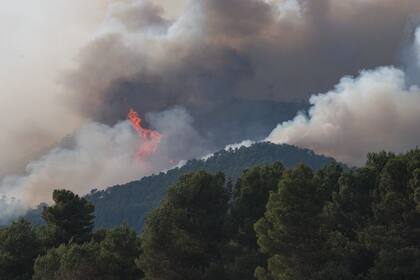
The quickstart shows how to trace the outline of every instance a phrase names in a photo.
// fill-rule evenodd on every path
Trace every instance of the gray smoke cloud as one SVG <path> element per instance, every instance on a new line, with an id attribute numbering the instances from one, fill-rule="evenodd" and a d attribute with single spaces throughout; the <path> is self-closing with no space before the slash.
<path id="1" fill-rule="evenodd" d="M 87 123 L 80 128 L 74 136 L 68 138 L 62 146 L 53 149 L 39 159 L 32 162 L 27 166 L 25 176 L 8 176 L 3 179 L 0 185 L 0 193 L 5 196 L 0 201 L 0 222 L 13 218 L 41 202 L 51 202 L 51 193 L 54 188 L 66 188 L 82 195 L 86 194 L 93 188 L 102 189 L 108 186 L 129 182 L 174 166 L 181 160 L 193 158 L 209 152 L 205 147 L 205 141 L 194 129 L 191 125 L 191 118 L 183 108 L 175 108 L 164 112 L 148 114 L 147 118 L 151 124 L 159 130 L 161 137 L 156 152 L 146 157 L 140 158 L 136 156 L 139 147 L 145 144 L 143 139 L 138 136 L 128 121 L 120 122 L 113 126 L 92 122 Z"/>
<path id="2" fill-rule="evenodd" d="M 107 19 L 107 14 L 110 7 L 117 7 L 122 4 L 127 5 L 131 1 L 111 0 L 76 0 L 72 1 L 62 0 L 33 0 L 29 1 L 19 0 L 5 0 L 1 2 L 0 15 L 0 57 L 2 64 L 0 71 L 0 128 L 2 132 L 0 139 L 0 177 L 13 173 L 21 172 L 29 162 L 43 155 L 55 146 L 67 135 L 74 133 L 86 120 L 67 103 L 64 96 L 70 94 L 63 81 L 69 69 L 78 68 L 78 63 L 75 59 L 82 48 L 91 42 L 99 32 L 100 25 L 105 21 L 112 21 Z M 154 0 L 153 2 L 164 7 L 164 17 L 175 17 L 184 5 L 185 0 Z"/>
<path id="3" fill-rule="evenodd" d="M 0 200 L 0 211 L 9 217 L 37 203 L 49 200 L 52 188 L 63 187 L 84 194 L 94 187 L 101 188 L 135 179 L 170 167 L 179 160 L 202 156 L 226 145 L 248 139 L 253 141 L 265 138 L 279 122 L 290 119 L 300 110 L 308 109 L 307 99 L 314 93 L 328 91 L 343 75 L 355 75 L 362 69 L 371 69 L 383 65 L 399 65 L 401 49 L 405 49 L 420 10 L 420 2 L 416 0 L 174 0 L 141 1 L 137 0 L 89 1 L 33 0 L 26 10 L 28 23 L 19 29 L 28 31 L 26 37 L 14 32 L 11 39 L 9 26 L 21 12 L 21 5 L 13 4 L 16 10 L 0 9 L 0 37 L 9 39 L 9 44 L 0 45 L 0 53 L 6 64 L 0 74 L 7 82 L 0 84 L 0 127 L 5 136 L 0 139 L 0 195 L 8 195 Z M 326 117 L 314 122 L 322 113 L 334 115 L 330 108 L 346 108 L 352 112 L 336 122 L 337 127 L 344 125 L 345 117 L 365 116 L 380 119 L 380 112 L 357 109 L 355 95 L 344 99 L 341 93 L 358 87 L 360 98 L 382 87 L 375 100 L 384 109 L 395 108 L 386 119 L 407 138 L 413 136 L 398 123 L 409 117 L 416 120 L 417 114 L 401 113 L 418 99 L 401 102 L 401 108 L 393 103 L 416 96 L 416 89 L 407 87 L 416 81 L 417 66 L 413 65 L 404 73 L 394 68 L 383 68 L 362 73 L 359 78 L 342 80 L 336 90 L 325 95 L 311 98 L 311 118 L 300 117 L 300 127 L 319 127 L 330 120 Z M 297 128 L 299 121 L 295 120 L 276 129 L 269 138 L 273 141 L 294 143 L 336 156 L 346 162 L 359 163 L 362 151 L 387 148 L 399 151 L 412 145 L 411 140 L 380 142 L 379 138 L 350 145 L 339 154 L 340 144 L 328 149 L 320 144 L 322 137 L 309 137 L 306 142 L 298 138 Z M 163 133 L 158 152 L 146 161 L 134 161 L 133 154 L 139 143 L 134 132 L 125 120 L 131 106 L 145 118 L 145 125 Z M 384 125 L 378 121 L 368 121 L 359 131 L 360 138 L 371 131 L 368 125 Z M 403 59 L 411 61 L 415 52 L 411 47 Z M 47 15 L 40 10 L 40 1 L 47 1 Z M 22 60 L 19 51 L 20 46 L 27 46 Z M 60 16 L 60 11 L 66 11 L 66 16 Z M 286 127 L 288 138 L 283 137 Z"/>
<path id="4" fill-rule="evenodd" d="M 102 33 L 83 50 L 79 58 L 79 65 L 70 75 L 66 81 L 71 91 L 69 99 L 76 109 L 84 115 L 102 122 L 111 123 L 124 117 L 129 106 L 135 106 L 140 112 L 159 111 L 175 106 L 184 106 L 194 118 L 196 128 L 207 135 L 218 146 L 240 141 L 245 138 L 261 138 L 269 132 L 279 119 L 284 119 L 294 114 L 294 110 L 303 109 L 302 105 L 294 105 L 291 111 L 282 102 L 305 102 L 312 93 L 326 91 L 344 75 L 358 74 L 359 70 L 397 63 L 398 53 L 404 41 L 409 35 L 409 28 L 420 11 L 420 2 L 416 0 L 380 0 L 358 1 L 319 0 L 307 1 L 288 0 L 274 1 L 252 0 L 202 0 L 189 2 L 186 9 L 176 18 L 166 18 L 161 8 L 152 2 L 140 1 L 129 1 L 111 8 Z M 255 129 L 244 130 L 244 122 Z"/>
<path id="5" fill-rule="evenodd" d="M 284 122 L 274 129 L 267 140 L 276 143 L 287 143 L 309 148 L 319 153 L 332 156 L 340 161 L 354 165 L 360 165 L 364 163 L 367 152 L 375 152 L 383 150 L 401 153 L 419 146 L 420 133 L 418 126 L 420 122 L 420 89 L 415 83 L 420 81 L 418 77 L 419 72 L 411 77 L 402 70 L 392 67 L 382 67 L 374 70 L 362 71 L 358 77 L 343 77 L 335 89 L 324 94 L 315 95 L 310 98 L 311 107 L 308 116 L 303 112 L 290 121 Z M 415 41 L 410 50 L 410 57 L 416 58 L 408 65 L 409 74 L 414 74 L 420 65 L 420 27 L 416 32 Z M 417 81 L 412 77 L 417 76 Z"/>

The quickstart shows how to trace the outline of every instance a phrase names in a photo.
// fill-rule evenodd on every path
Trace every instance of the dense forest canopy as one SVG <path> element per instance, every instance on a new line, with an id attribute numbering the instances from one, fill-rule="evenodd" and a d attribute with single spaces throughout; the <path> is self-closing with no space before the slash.
<path id="1" fill-rule="evenodd" d="M 316 171 L 302 163 L 289 169 L 280 163 L 258 166 L 245 170 L 235 183 L 220 172 L 212 173 L 197 171 L 182 176 L 169 190 L 159 206 L 148 215 L 144 228 L 140 235 L 125 225 L 110 229 L 93 230 L 93 203 L 66 190 L 56 190 L 53 194 L 55 205 L 43 208 L 44 225 L 36 227 L 22 219 L 0 230 L 0 279 L 166 279 L 171 280 L 224 279 L 293 280 L 307 279 L 416 280 L 420 278 L 420 150 L 414 150 L 402 155 L 381 152 L 369 154 L 366 166 L 353 169 L 345 169 L 337 163 L 332 163 Z"/>

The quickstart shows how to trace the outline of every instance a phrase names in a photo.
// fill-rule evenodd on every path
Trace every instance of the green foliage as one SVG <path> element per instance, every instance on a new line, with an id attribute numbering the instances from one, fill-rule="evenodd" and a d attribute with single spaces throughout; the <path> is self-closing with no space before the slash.
<path id="1" fill-rule="evenodd" d="M 261 251 L 270 255 L 266 266 L 257 268 L 255 276 L 259 279 L 350 279 L 380 280 L 395 279 L 419 279 L 420 215 L 418 208 L 418 199 L 420 176 L 420 151 L 416 150 L 403 155 L 396 155 L 388 153 L 369 154 L 366 167 L 345 171 L 336 166 L 329 166 L 321 170 L 313 177 L 309 171 L 302 167 L 286 172 L 280 182 L 278 191 L 270 196 L 264 216 L 255 226 Z"/>
<path id="2" fill-rule="evenodd" d="M 287 170 L 279 163 L 246 169 L 241 176 L 225 183 L 224 175 L 218 172 L 214 175 L 201 171 L 182 176 L 168 191 L 164 200 L 149 216 L 141 238 L 127 226 L 110 229 L 102 229 L 92 233 L 93 207 L 87 200 L 63 190 L 54 192 L 55 205 L 44 209 L 46 225 L 34 230 L 29 222 L 20 220 L 0 230 L 0 279 L 93 279 L 116 280 L 128 279 L 171 280 L 244 280 L 252 279 L 277 280 L 416 280 L 420 278 L 420 149 L 401 155 L 386 153 L 369 154 L 366 166 L 347 170 L 335 163 L 328 165 L 314 173 L 311 168 L 301 164 Z M 140 211 L 137 217 L 141 220 L 144 212 Z"/>
<path id="3" fill-rule="evenodd" d="M 86 243 L 81 245 L 77 244 L 69 244 L 67 245 L 63 244 L 57 248 L 50 249 L 46 255 L 38 257 L 35 263 L 33 280 L 80 280 L 101 279 L 100 266 L 97 262 L 97 257 L 99 249 L 99 245 L 95 243 Z"/>
<path id="4" fill-rule="evenodd" d="M 203 172 L 197 172 L 183 177 L 169 190 L 168 195 L 159 208 L 153 211 L 148 218 L 142 237 L 142 245 L 143 253 L 140 257 L 138 263 L 145 273 L 147 279 L 196 280 L 203 279 L 211 279 L 220 273 L 220 248 L 223 244 L 225 239 L 223 231 L 223 226 L 228 205 L 228 193 L 224 186 L 224 177 L 221 173 L 213 175 Z"/>
<path id="5" fill-rule="evenodd" d="M 373 214 L 372 220 L 361 233 L 361 241 L 374 257 L 374 264 L 370 271 L 370 279 L 418 279 L 420 275 L 419 257 L 420 239 L 420 215 L 416 198 L 416 192 L 418 188 L 418 179 L 420 164 L 420 150 L 416 150 L 410 152 L 405 155 L 396 156 L 389 159 L 384 166 L 382 171 L 379 175 L 378 186 L 373 195 L 374 200 L 372 204 Z"/>
<path id="6" fill-rule="evenodd" d="M 259 166 L 245 171 L 240 178 L 235 186 L 232 209 L 232 222 L 238 227 L 240 232 L 246 235 L 244 238 L 250 237 L 250 239 L 254 240 L 253 228 L 254 223 L 264 214 L 270 192 L 275 191 L 283 173 L 284 169 L 280 163 L 276 163 L 271 166 Z M 251 233 L 253 236 L 249 236 Z"/>
<path id="7" fill-rule="evenodd" d="M 279 162 L 269 166 L 260 166 L 244 171 L 237 183 L 234 190 L 230 216 L 227 221 L 229 234 L 231 238 L 229 243 L 225 249 L 225 265 L 230 279 L 254 279 L 254 268 L 265 263 L 266 258 L 258 250 L 255 233 L 253 228 L 258 219 L 263 216 L 270 192 L 275 191 L 283 173 L 284 168 Z"/>
<path id="8" fill-rule="evenodd" d="M 99 232 L 103 239 L 99 242 L 93 240 L 87 243 L 81 244 L 72 243 L 68 244 L 63 244 L 56 248 L 52 248 L 44 255 L 37 258 L 34 268 L 35 273 L 33 279 L 46 280 L 59 280 L 63 279 L 74 280 L 96 279 L 111 280 L 132 280 L 142 278 L 142 272 L 136 267 L 135 260 L 140 254 L 140 244 L 135 232 L 126 226 Z"/>
<path id="9" fill-rule="evenodd" d="M 8 227 L 0 230 L 0 279 L 5 280 L 21 280 L 30 279 L 33 271 L 33 265 L 35 260 L 39 253 L 40 247 L 35 233 L 30 223 L 24 220 L 18 220 Z"/>
<path id="10" fill-rule="evenodd" d="M 420 249 L 413 247 L 406 247 L 406 248 L 391 250 L 384 250 L 380 252 L 375 262 L 374 266 L 371 270 L 369 279 L 376 280 L 392 280 L 397 279 L 414 280 L 418 280 L 420 275 Z"/>
<path id="11" fill-rule="evenodd" d="M 269 255 L 268 265 L 266 269 L 260 268 L 256 272 L 258 279 L 310 279 L 313 272 L 318 264 L 320 245 L 322 241 L 319 231 L 320 220 L 319 215 L 322 205 L 321 194 L 318 183 L 311 170 L 303 165 L 300 165 L 295 168 L 284 173 L 282 179 L 279 184 L 278 191 L 271 193 L 267 206 L 267 210 L 264 215 L 255 225 L 259 244 L 262 252 Z"/>
<path id="12" fill-rule="evenodd" d="M 104 276 L 100 279 L 111 279 L 132 280 L 139 279 L 143 272 L 136 266 L 136 260 L 140 255 L 140 241 L 135 231 L 128 228 L 129 227 L 125 225 L 114 229 L 106 231 L 104 238 L 100 243 L 99 258 Z"/>
<path id="13" fill-rule="evenodd" d="M 143 178 L 139 181 L 135 181 L 124 185 L 111 187 L 103 191 L 94 191 L 86 197 L 95 205 L 95 225 L 99 228 L 109 228 L 126 223 L 131 227 L 140 232 L 144 223 L 144 217 L 153 209 L 159 206 L 162 200 L 166 195 L 169 187 L 177 182 L 180 177 L 186 174 L 202 170 L 213 173 L 223 172 L 227 178 L 231 178 L 234 184 L 244 170 L 257 166 L 272 164 L 275 162 L 281 162 L 284 166 L 289 167 L 293 166 L 299 163 L 304 163 L 308 166 L 316 170 L 330 163 L 334 162 L 334 159 L 314 154 L 311 150 L 303 149 L 288 145 L 278 145 L 270 143 L 258 143 L 248 147 L 243 147 L 235 150 L 221 151 L 216 153 L 207 160 L 190 160 L 184 166 L 170 170 L 167 172 Z"/>
<path id="14" fill-rule="evenodd" d="M 71 241 L 78 243 L 89 241 L 92 232 L 94 215 L 93 216 L 94 206 L 84 198 L 81 198 L 69 191 L 65 190 L 54 190 L 53 194 L 53 198 L 55 205 L 44 208 L 42 215 L 47 225 L 45 232 L 49 237 L 53 239 L 52 243 L 56 245 L 63 243 L 67 243 Z"/>

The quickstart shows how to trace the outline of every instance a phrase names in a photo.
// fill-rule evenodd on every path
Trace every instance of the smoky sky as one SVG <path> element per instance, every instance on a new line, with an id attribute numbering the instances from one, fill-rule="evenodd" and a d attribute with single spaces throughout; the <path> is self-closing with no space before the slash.
<path id="1" fill-rule="evenodd" d="M 420 0 L 122 0 L 77 2 L 36 0 L 48 4 L 48 10 L 35 3 L 26 10 L 21 32 L 11 32 L 10 27 L 15 18 L 0 10 L 0 37 L 9 39 L 9 44 L 0 45 L 0 54 L 5 65 L 0 73 L 1 78 L 5 77 L 0 84 L 0 156 L 0 196 L 0 221 L 12 218 L 38 203 L 49 200 L 53 188 L 66 188 L 83 195 L 91 190 L 138 179 L 172 167 L 178 162 L 212 153 L 228 144 L 242 142 L 247 144 L 263 139 L 277 143 L 288 143 L 312 149 L 316 152 L 330 155 L 345 163 L 357 165 L 362 163 L 367 152 L 385 149 L 400 152 L 415 147 L 420 116 L 416 107 L 420 97 L 418 88 L 420 68 L 420 32 L 419 28 Z M 156 153 L 150 158 L 139 160 L 132 156 L 142 143 L 126 119 L 129 108 L 133 108 L 143 117 L 144 125 L 161 133 L 162 138 Z M 13 6 L 14 14 L 21 15 L 22 6 L 10 1 L 5 5 Z M 59 16 L 63 10 L 69 15 Z"/>
<path id="2" fill-rule="evenodd" d="M 108 21 L 112 23 L 109 28 L 83 49 L 78 59 L 79 65 L 66 77 L 65 82 L 70 89 L 66 102 L 72 104 L 73 109 L 94 120 L 111 124 L 124 118 L 130 106 L 142 113 L 166 110 L 175 106 L 182 106 L 192 115 L 196 129 L 209 138 L 217 146 L 249 138 L 257 139 L 266 135 L 279 121 L 289 119 L 298 110 L 305 109 L 309 95 L 327 91 L 343 76 L 356 74 L 361 70 L 383 65 L 399 64 L 400 52 L 409 37 L 420 10 L 420 2 L 416 0 L 380 0 L 358 1 L 319 0 L 303 1 L 287 0 L 279 1 L 244 0 L 192 0 L 177 18 L 165 18 L 163 9 L 150 1 L 131 1 L 119 5 L 110 10 Z"/>

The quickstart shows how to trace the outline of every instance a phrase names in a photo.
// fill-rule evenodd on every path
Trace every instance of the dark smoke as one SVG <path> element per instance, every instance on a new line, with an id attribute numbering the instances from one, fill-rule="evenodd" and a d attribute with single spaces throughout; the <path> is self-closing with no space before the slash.
<path id="1" fill-rule="evenodd" d="M 249 138 L 261 138 L 280 120 L 289 119 L 297 110 L 305 107 L 302 103 L 312 94 L 326 91 L 344 75 L 357 74 L 359 70 L 398 62 L 397 55 L 411 22 L 420 11 L 420 0 L 389 0 L 353 1 L 325 0 L 297 1 L 291 0 L 277 1 L 247 0 L 204 0 L 191 2 L 188 9 L 176 19 L 172 20 L 164 18 L 162 9 L 150 2 L 134 1 L 110 12 L 110 19 L 119 22 L 120 27 L 104 33 L 84 49 L 80 57 L 80 64 L 66 81 L 73 90 L 71 99 L 76 108 L 89 117 L 102 122 L 113 123 L 125 117 L 128 107 L 133 106 L 140 112 L 162 111 L 175 106 L 183 106 L 193 116 L 195 128 L 221 145 Z"/>

